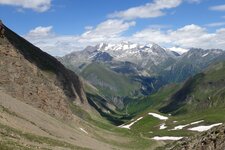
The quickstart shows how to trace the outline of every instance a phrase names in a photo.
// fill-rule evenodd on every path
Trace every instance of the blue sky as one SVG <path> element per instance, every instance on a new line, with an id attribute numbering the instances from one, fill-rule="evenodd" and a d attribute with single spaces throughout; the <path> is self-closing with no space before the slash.
<path id="1" fill-rule="evenodd" d="M 154 42 L 164 47 L 169 48 L 174 47 L 187 49 L 192 47 L 207 48 L 218 48 L 225 49 L 225 19 L 225 0 L 0 0 L 0 17 L 7 26 L 47 52 L 53 55 L 61 56 L 73 51 L 80 50 L 88 45 L 94 45 L 101 42 L 109 42 L 116 43 L 125 40 L 138 43 L 145 43 Z"/>

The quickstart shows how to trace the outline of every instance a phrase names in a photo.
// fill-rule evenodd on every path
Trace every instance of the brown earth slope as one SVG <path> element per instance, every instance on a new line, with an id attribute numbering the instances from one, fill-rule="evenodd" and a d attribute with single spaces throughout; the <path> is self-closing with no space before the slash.
<path id="1" fill-rule="evenodd" d="M 105 143 L 96 138 L 95 136 L 100 134 L 104 137 L 107 135 L 108 138 L 113 137 L 113 133 L 106 133 L 98 131 L 100 129 L 93 128 L 86 122 L 75 116 L 73 116 L 73 119 L 68 123 L 58 120 L 43 112 L 21 101 L 11 97 L 10 95 L 6 94 L 0 90 L 0 150 L 35 150 L 39 149 L 58 150 L 75 150 L 86 149 L 107 150 L 116 149 L 116 147 Z M 114 141 L 121 141 L 118 136 Z M 81 130 L 82 127 L 87 133 Z"/>
<path id="2" fill-rule="evenodd" d="M 216 127 L 206 132 L 205 132 L 193 137 L 183 139 L 183 140 L 177 142 L 166 146 L 164 149 L 169 150 L 224 150 L 225 148 L 225 125 L 221 125 L 221 126 Z"/>
<path id="3" fill-rule="evenodd" d="M 67 69 L 58 61 L 53 57 L 42 51 L 9 29 L 4 25 L 5 32 L 3 38 L 0 38 L 0 88 L 4 91 L 10 95 L 35 107 L 40 109 L 45 112 L 51 115 L 61 119 L 67 119 L 71 118 L 72 114 L 68 103 L 73 103 L 77 105 L 82 106 L 86 108 L 88 106 L 82 83 L 77 75 L 73 72 Z"/>

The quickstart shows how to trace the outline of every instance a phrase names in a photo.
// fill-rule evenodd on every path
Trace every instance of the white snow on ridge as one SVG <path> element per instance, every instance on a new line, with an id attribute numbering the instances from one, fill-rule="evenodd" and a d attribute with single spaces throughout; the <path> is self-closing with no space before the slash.
<path id="1" fill-rule="evenodd" d="M 81 131 L 87 134 L 88 134 L 88 132 L 82 128 L 80 128 Z"/>
<path id="2" fill-rule="evenodd" d="M 174 51 L 181 55 L 184 53 L 188 52 L 188 50 L 180 47 L 173 47 L 169 48 L 170 51 Z"/>
<path id="3" fill-rule="evenodd" d="M 156 136 L 152 138 L 153 140 L 162 141 L 169 140 L 176 141 L 181 139 L 184 137 L 179 137 L 165 136 L 162 137 Z"/>
<path id="4" fill-rule="evenodd" d="M 197 121 L 184 125 L 179 125 L 175 127 L 173 127 L 175 128 L 170 130 L 181 130 L 186 127 L 192 125 L 198 124 L 204 121 L 205 120 L 199 120 L 201 121 Z"/>
<path id="5" fill-rule="evenodd" d="M 193 125 L 198 124 L 202 122 L 204 122 L 204 120 L 199 120 L 201 121 L 198 121 L 190 123 L 190 125 Z"/>
<path id="6" fill-rule="evenodd" d="M 151 113 L 147 113 L 150 115 L 161 120 L 167 120 L 168 118 L 168 117 L 160 115 L 161 114 Z"/>
<path id="7" fill-rule="evenodd" d="M 207 54 L 202 55 L 202 57 L 206 57 L 209 53 L 205 53 Z"/>
<path id="8" fill-rule="evenodd" d="M 136 120 L 127 125 L 121 125 L 118 127 L 123 128 L 130 129 L 131 126 L 143 118 L 144 117 L 141 117 Z"/>
<path id="9" fill-rule="evenodd" d="M 173 127 L 175 128 L 171 130 L 180 130 L 184 128 L 185 127 L 189 126 L 191 124 L 186 124 L 188 125 L 179 125 L 175 127 Z"/>
<path id="10" fill-rule="evenodd" d="M 207 125 L 203 126 L 199 126 L 191 128 L 187 129 L 191 131 L 196 131 L 201 132 L 206 131 L 216 126 L 218 126 L 222 124 L 223 123 L 216 123 L 218 124 L 214 124 L 206 126 Z"/>

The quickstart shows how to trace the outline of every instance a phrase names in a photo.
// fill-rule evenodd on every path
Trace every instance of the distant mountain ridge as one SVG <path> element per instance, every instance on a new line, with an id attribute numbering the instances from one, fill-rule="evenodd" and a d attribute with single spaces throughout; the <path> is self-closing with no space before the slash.
<path id="1" fill-rule="evenodd" d="M 122 96 L 118 102 L 122 105 L 124 97 L 132 97 L 148 95 L 158 90 L 162 86 L 168 83 L 175 82 L 181 82 L 194 75 L 202 71 L 210 64 L 225 60 L 225 51 L 217 49 L 207 50 L 193 48 L 187 51 L 183 49 L 179 53 L 173 51 L 174 49 L 171 50 L 163 48 L 154 43 L 144 45 L 123 41 L 117 44 L 107 43 L 101 43 L 94 46 L 88 46 L 82 51 L 76 51 L 64 56 L 59 59 L 65 66 L 79 74 L 91 83 L 98 88 L 103 89 L 106 84 L 110 87 L 107 91 L 103 91 L 102 94 L 110 95 L 109 99 L 113 99 L 121 94 L 115 92 L 116 86 L 111 85 L 110 76 L 106 77 L 104 75 L 104 70 L 112 70 L 110 72 L 115 75 L 117 74 L 121 77 L 129 78 L 126 84 L 119 86 L 129 85 L 133 82 L 136 87 Z M 90 69 L 97 67 L 99 63 L 102 69 L 102 70 L 95 71 L 95 69 Z"/>
<path id="2" fill-rule="evenodd" d="M 218 63 L 211 66 L 206 70 L 205 71 L 194 76 L 188 79 L 178 91 L 170 98 L 169 103 L 160 109 L 161 112 L 168 113 L 180 114 L 185 113 L 192 111 L 200 111 L 211 108 L 223 108 L 225 105 L 224 101 L 225 97 L 225 63 L 224 61 L 219 63 Z"/>

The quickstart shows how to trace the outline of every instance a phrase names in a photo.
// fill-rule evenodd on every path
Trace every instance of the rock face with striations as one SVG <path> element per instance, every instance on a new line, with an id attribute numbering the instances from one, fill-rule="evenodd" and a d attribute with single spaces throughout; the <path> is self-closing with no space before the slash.
<path id="1" fill-rule="evenodd" d="M 5 25 L 4 27 L 5 31 L 4 36 L 0 40 L 0 90 L 2 90 L 14 97 L 46 112 L 51 115 L 61 119 L 68 119 L 72 117 L 72 113 L 69 107 L 71 103 L 85 107 L 88 106 L 85 94 L 83 90 L 82 83 L 77 75 L 73 72 L 67 69 L 58 61 L 53 57 L 42 51 L 9 29 Z"/>

